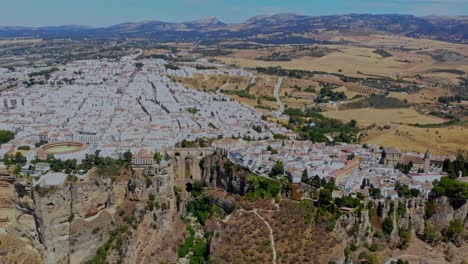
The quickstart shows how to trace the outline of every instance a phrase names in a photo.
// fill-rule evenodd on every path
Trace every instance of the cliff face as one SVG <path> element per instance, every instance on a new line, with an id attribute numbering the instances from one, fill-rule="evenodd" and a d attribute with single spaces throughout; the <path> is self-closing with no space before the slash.
<path id="1" fill-rule="evenodd" d="M 427 220 L 440 232 L 444 227 L 448 226 L 451 221 L 455 219 L 459 219 L 463 224 L 464 222 L 465 228 L 468 224 L 468 202 L 465 202 L 461 207 L 455 208 L 451 205 L 449 199 L 445 197 L 443 197 L 436 200 L 435 205 L 434 214 Z"/>
<path id="2" fill-rule="evenodd" d="M 249 172 L 248 170 L 242 167 L 232 164 L 219 153 L 214 154 L 206 157 L 200 162 L 202 173 L 202 179 L 205 185 L 211 187 L 216 187 L 225 190 L 230 193 L 245 195 L 248 187 L 248 184 L 246 180 L 246 177 Z"/>
<path id="3" fill-rule="evenodd" d="M 26 262 L 31 263 L 84 263 L 95 255 L 98 248 L 109 242 L 110 232 L 124 227 L 130 230 L 123 235 L 123 250 L 117 253 L 109 251 L 108 257 L 111 263 L 123 258 L 125 263 L 150 263 L 176 260 L 176 246 L 183 240 L 184 225 L 177 216 L 174 194 L 173 176 L 172 169 L 163 175 L 147 176 L 146 171 L 140 168 L 134 171 L 121 170 L 120 175 L 112 179 L 91 174 L 87 179 L 67 182 L 60 186 L 46 187 L 38 187 L 31 191 L 29 184 L 21 184 L 19 180 L 8 174 L 0 176 L 0 263 Z M 152 197 L 154 206 L 148 207 L 148 197 Z M 159 251 L 167 253 L 158 255 Z"/>
<path id="4" fill-rule="evenodd" d="M 126 192 L 128 178 L 125 174 L 113 183 L 109 178 L 93 177 L 83 181 L 67 182 L 61 186 L 37 187 L 25 197 L 29 197 L 33 203 L 30 213 L 36 218 L 36 228 L 38 235 L 35 241 L 39 242 L 44 263 L 81 263 L 95 253 L 96 249 L 106 241 L 115 209 L 115 207 L 122 203 Z"/>
<path id="5" fill-rule="evenodd" d="M 71 196 L 68 188 L 58 188 L 52 187 L 50 188 L 38 189 L 38 191 L 33 193 L 35 204 L 35 214 L 38 220 L 38 230 L 41 234 L 45 250 L 44 253 L 44 263 L 68 263 L 69 241 L 69 236 L 70 224 L 69 220 L 71 216 Z"/>
<path id="6" fill-rule="evenodd" d="M 430 217 L 426 218 L 427 197 L 419 197 L 411 199 L 400 199 L 396 201 L 381 200 L 381 214 L 380 216 L 377 209 L 372 212 L 366 208 L 360 212 L 356 212 L 341 216 L 338 220 L 334 230 L 342 240 L 341 241 L 343 247 L 349 246 L 355 244 L 370 244 L 377 243 L 393 250 L 384 257 L 386 258 L 395 257 L 411 253 L 405 253 L 406 249 L 414 243 L 425 249 L 429 248 L 437 258 L 441 256 L 447 260 L 452 261 L 462 260 L 465 256 L 461 254 L 468 248 L 467 241 L 462 241 L 456 245 L 441 239 L 443 230 L 449 226 L 451 221 L 457 219 L 464 223 L 466 233 L 468 221 L 468 202 L 457 208 L 453 208 L 448 199 L 444 197 L 435 200 L 434 214 Z M 391 219 L 393 224 L 393 230 L 390 235 L 383 236 L 383 220 L 387 217 Z M 429 257 L 423 254 L 414 254 L 414 248 L 410 249 L 413 258 L 422 261 Z M 430 231 L 437 240 L 427 237 Z M 378 206 L 377 201 L 374 205 Z M 379 233 L 382 235 L 374 235 Z M 460 252 L 455 254 L 452 252 Z"/>
<path id="7" fill-rule="evenodd" d="M 26 184 L 15 180 L 15 178 L 5 171 L 0 173 L 0 259 L 2 263 L 42 263 L 42 255 L 44 248 L 40 241 L 40 235 L 36 228 L 36 222 L 34 214 L 34 203 L 30 195 L 30 189 Z"/>

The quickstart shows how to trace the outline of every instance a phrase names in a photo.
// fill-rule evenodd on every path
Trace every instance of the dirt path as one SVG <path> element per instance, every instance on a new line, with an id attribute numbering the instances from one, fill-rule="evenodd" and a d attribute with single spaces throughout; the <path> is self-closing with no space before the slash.
<path id="1" fill-rule="evenodd" d="M 221 94 L 225 87 L 227 87 L 229 85 L 229 81 L 227 81 L 227 82 L 218 88 L 216 92 L 217 94 Z"/>
<path id="2" fill-rule="evenodd" d="M 254 75 L 251 80 L 250 83 L 252 85 L 254 85 L 256 81 L 256 75 Z"/>
<path id="3" fill-rule="evenodd" d="M 276 264 L 276 258 L 277 260 L 275 245 L 275 241 L 272 228 L 271 227 L 269 223 L 259 214 L 258 213 L 256 209 L 247 211 L 243 209 L 241 209 L 238 211 L 245 213 L 253 213 L 262 220 L 269 230 L 269 235 L 271 243 L 271 246 L 273 254 L 273 258 L 272 263 L 275 264 Z"/>
<path id="4" fill-rule="evenodd" d="M 278 111 L 280 115 L 284 112 L 285 108 L 283 103 L 282 103 L 279 95 L 279 91 L 281 87 L 283 81 L 283 77 L 280 77 L 275 87 L 274 93 L 274 97 L 276 98 L 277 103 L 279 107 L 279 109 Z"/>

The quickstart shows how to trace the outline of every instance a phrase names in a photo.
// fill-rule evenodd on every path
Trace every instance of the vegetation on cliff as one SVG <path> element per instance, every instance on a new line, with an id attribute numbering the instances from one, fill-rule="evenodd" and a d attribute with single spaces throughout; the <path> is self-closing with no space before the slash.
<path id="1" fill-rule="evenodd" d="M 440 197 L 445 196 L 449 198 L 452 205 L 457 208 L 465 204 L 468 199 L 468 183 L 459 181 L 448 177 L 442 177 L 440 181 L 435 181 L 433 184 L 433 188 L 431 192 L 431 198 L 429 199 L 434 199 Z"/>
<path id="2" fill-rule="evenodd" d="M 255 200 L 272 197 L 276 197 L 281 191 L 281 186 L 280 182 L 264 177 L 260 177 L 256 175 L 248 174 L 247 181 L 249 185 L 246 197 L 250 200 Z"/>

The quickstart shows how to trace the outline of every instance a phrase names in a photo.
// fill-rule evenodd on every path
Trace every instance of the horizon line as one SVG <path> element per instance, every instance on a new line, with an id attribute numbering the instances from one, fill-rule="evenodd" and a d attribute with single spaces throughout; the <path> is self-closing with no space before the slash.
<path id="1" fill-rule="evenodd" d="M 0 28 L 41 28 L 72 27 L 81 27 L 91 29 L 108 28 L 117 25 L 128 23 L 139 23 L 158 22 L 174 24 L 180 24 L 200 21 L 204 19 L 215 19 L 222 23 L 228 25 L 232 25 L 241 24 L 246 22 L 254 18 L 261 17 L 269 17 L 281 15 L 293 15 L 307 17 L 316 17 L 335 16 L 358 15 L 405 15 L 417 17 L 421 18 L 430 17 L 442 17 L 451 18 L 449 17 L 457 18 L 468 17 L 468 14 L 464 15 L 444 15 L 440 14 L 420 15 L 422 16 L 409 13 L 340 13 L 317 15 L 309 15 L 293 12 L 282 12 L 284 13 L 263 14 L 259 14 L 246 19 L 241 20 L 237 22 L 224 22 L 222 19 L 215 16 L 208 16 L 197 18 L 199 19 L 185 21 L 181 20 L 175 21 L 152 19 L 145 19 L 136 21 L 124 21 L 118 22 L 102 25 L 90 25 L 73 23 L 67 24 L 67 23 L 51 25 L 1 25 L 0 23 Z"/>

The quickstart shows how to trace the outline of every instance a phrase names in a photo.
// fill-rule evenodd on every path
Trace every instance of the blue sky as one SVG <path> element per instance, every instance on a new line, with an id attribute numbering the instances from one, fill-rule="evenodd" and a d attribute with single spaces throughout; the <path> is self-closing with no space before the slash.
<path id="1" fill-rule="evenodd" d="M 433 14 L 448 15 L 468 15 L 468 0 L 380 0 L 376 1 L 366 0 L 235 0 L 1 0 L 0 7 L 0 25 L 5 26 L 17 25 L 22 26 L 36 26 L 74 24 L 97 26 L 103 26 L 123 22 L 149 20 L 158 20 L 174 22 L 195 20 L 204 17 L 214 16 L 225 22 L 239 22 L 256 15 L 264 15 L 289 12 L 307 15 L 345 14 L 352 13 L 394 13 L 413 14 L 421 16 Z"/>

